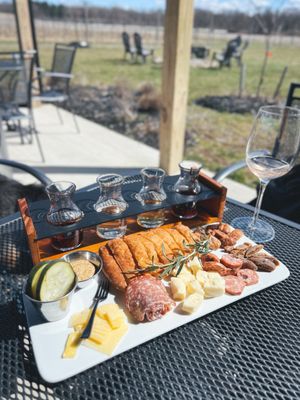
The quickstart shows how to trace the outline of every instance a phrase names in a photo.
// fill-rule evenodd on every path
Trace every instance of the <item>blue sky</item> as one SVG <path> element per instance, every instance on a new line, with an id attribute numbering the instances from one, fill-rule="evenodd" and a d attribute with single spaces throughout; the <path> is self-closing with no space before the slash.
<path id="1" fill-rule="evenodd" d="M 300 9 L 300 0 L 194 0 L 195 6 L 201 8 L 213 11 L 224 11 L 239 10 L 251 13 L 254 11 L 270 8 L 274 10 L 280 9 L 295 8 Z M 148 11 L 158 9 L 164 9 L 165 5 L 165 0 L 84 0 L 47 0 L 50 2 L 55 4 L 74 5 L 81 5 L 86 2 L 89 5 L 96 5 L 104 7 L 111 7 L 115 6 L 124 8 L 144 11 Z"/>

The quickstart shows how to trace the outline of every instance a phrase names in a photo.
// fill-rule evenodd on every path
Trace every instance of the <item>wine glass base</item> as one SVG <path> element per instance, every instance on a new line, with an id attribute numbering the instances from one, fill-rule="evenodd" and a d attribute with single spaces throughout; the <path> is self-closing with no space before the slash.
<path id="1" fill-rule="evenodd" d="M 258 219 L 254 226 L 251 225 L 252 217 L 237 217 L 232 220 L 231 223 L 232 226 L 237 229 L 241 229 L 247 237 L 257 243 L 265 243 L 273 240 L 275 236 L 275 232 L 272 226 L 264 220 Z"/>

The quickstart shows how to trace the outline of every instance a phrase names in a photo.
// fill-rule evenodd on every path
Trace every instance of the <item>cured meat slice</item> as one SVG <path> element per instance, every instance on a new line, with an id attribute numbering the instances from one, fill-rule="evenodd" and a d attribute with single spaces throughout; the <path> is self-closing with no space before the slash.
<path id="1" fill-rule="evenodd" d="M 119 290 L 125 290 L 127 284 L 125 279 L 119 266 L 112 255 L 110 253 L 107 247 L 105 246 L 99 249 L 99 253 L 103 260 L 103 271 L 105 275 L 108 279 L 114 286 L 116 288 Z"/>
<path id="2" fill-rule="evenodd" d="M 230 275 L 226 276 L 224 276 L 225 282 L 225 291 L 227 294 L 236 295 L 240 295 L 246 285 L 244 281 L 241 277 Z"/>
<path id="3" fill-rule="evenodd" d="M 241 268 L 244 269 L 250 269 L 256 271 L 258 268 L 255 263 L 248 259 L 242 259 L 243 263 Z"/>
<path id="4" fill-rule="evenodd" d="M 109 240 L 108 245 L 110 250 L 115 259 L 123 273 L 125 272 L 132 271 L 135 269 L 136 265 L 131 252 L 126 243 L 121 239 L 119 239 Z M 127 274 L 126 273 L 125 278 L 127 280 L 134 276 L 134 274 Z"/>
<path id="5" fill-rule="evenodd" d="M 132 279 L 128 285 L 125 294 L 125 303 L 128 310 L 135 319 L 141 322 L 145 320 L 152 321 L 160 318 L 168 312 L 175 306 L 175 302 L 170 298 L 162 282 L 158 279 L 148 274 L 145 274 Z"/>
<path id="6" fill-rule="evenodd" d="M 222 264 L 218 262 L 214 261 L 207 261 L 202 264 L 203 266 L 203 270 L 209 272 L 218 272 L 221 276 L 225 276 L 231 274 L 232 274 L 232 270 L 226 267 Z"/>
<path id="7" fill-rule="evenodd" d="M 221 260 L 220 260 L 222 264 L 223 264 L 227 267 L 235 270 L 241 268 L 243 264 L 243 260 L 239 259 L 227 254 L 226 254 L 222 256 Z"/>
<path id="8" fill-rule="evenodd" d="M 237 276 L 242 278 L 247 286 L 255 284 L 259 282 L 259 276 L 256 271 L 249 269 L 242 269 L 238 271 L 237 272 Z"/>

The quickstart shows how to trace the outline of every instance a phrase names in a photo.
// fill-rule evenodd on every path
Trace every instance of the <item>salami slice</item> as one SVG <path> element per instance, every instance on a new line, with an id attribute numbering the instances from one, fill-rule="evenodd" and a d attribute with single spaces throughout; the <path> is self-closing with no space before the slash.
<path id="1" fill-rule="evenodd" d="M 131 279 L 126 289 L 125 296 L 125 303 L 127 308 L 133 317 L 138 321 L 143 321 L 145 320 L 152 321 L 160 318 L 174 307 L 176 303 L 170 298 L 163 283 L 158 279 L 148 274 L 144 274 L 135 278 Z"/>
<path id="2" fill-rule="evenodd" d="M 255 284 L 259 282 L 259 276 L 256 271 L 249 269 L 242 269 L 238 271 L 237 272 L 237 276 L 242 278 L 245 283 L 247 286 Z"/>
<path id="3" fill-rule="evenodd" d="M 226 267 L 232 269 L 236 269 L 234 270 L 241 268 L 243 264 L 243 260 L 239 259 L 227 254 L 226 254 L 222 256 L 221 260 L 220 260 L 222 264 L 226 266 Z"/>
<path id="4" fill-rule="evenodd" d="M 241 277 L 237 276 L 229 275 L 228 276 L 224 276 L 225 282 L 225 290 L 227 294 L 236 295 L 240 295 L 246 285 L 244 281 Z"/>

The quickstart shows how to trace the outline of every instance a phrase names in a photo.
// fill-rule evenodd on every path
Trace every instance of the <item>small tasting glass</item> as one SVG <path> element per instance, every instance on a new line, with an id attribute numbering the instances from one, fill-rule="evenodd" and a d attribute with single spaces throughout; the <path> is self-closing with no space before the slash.
<path id="1" fill-rule="evenodd" d="M 50 208 L 46 217 L 49 223 L 56 226 L 63 226 L 75 224 L 83 218 L 84 214 L 82 210 L 73 202 L 72 197 L 76 189 L 76 187 L 74 183 L 66 181 L 58 181 L 46 186 L 46 192 L 50 201 Z M 83 235 L 81 230 L 73 230 L 75 231 L 60 234 L 51 238 L 51 244 L 53 248 L 62 251 L 66 251 L 74 249 L 80 246 Z"/>
<path id="2" fill-rule="evenodd" d="M 158 205 L 162 203 L 166 198 L 166 194 L 163 188 L 163 183 L 165 175 L 165 170 L 158 168 L 143 168 L 141 172 L 143 183 L 142 189 L 140 191 L 136 196 L 137 200 L 139 200 L 143 207 L 147 208 L 147 206 L 152 205 Z M 145 228 L 155 228 L 160 226 L 164 224 L 165 218 L 165 212 L 163 208 L 158 210 L 148 211 L 144 213 L 139 214 L 137 218 L 137 223 L 141 226 Z"/>
<path id="3" fill-rule="evenodd" d="M 121 175 L 115 174 L 107 174 L 101 175 L 97 178 L 97 183 L 99 184 L 100 194 L 98 201 L 94 204 L 94 208 L 97 212 L 101 212 L 113 216 L 118 215 L 124 212 L 128 206 L 122 195 L 122 186 L 124 179 Z M 96 229 L 98 236 L 105 239 L 111 239 L 123 236 L 125 234 L 127 226 L 125 219 L 121 218 L 106 222 L 98 225 Z"/>

